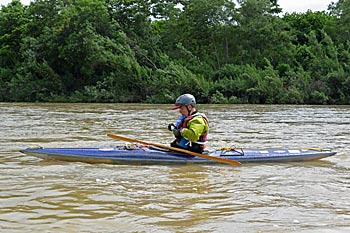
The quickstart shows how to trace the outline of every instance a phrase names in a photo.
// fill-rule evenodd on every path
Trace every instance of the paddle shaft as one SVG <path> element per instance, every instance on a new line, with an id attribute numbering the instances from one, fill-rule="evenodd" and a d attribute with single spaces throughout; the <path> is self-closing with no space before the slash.
<path id="1" fill-rule="evenodd" d="M 201 157 L 209 160 L 213 160 L 224 163 L 237 166 L 241 165 L 241 163 L 237 161 L 228 159 L 211 156 L 194 152 L 179 148 L 169 146 L 161 144 L 149 142 L 147 142 L 135 139 L 125 137 L 112 134 L 107 134 L 107 136 L 114 139 L 143 144 L 148 145 L 164 148 L 175 151 L 184 153 L 195 156 Z"/>

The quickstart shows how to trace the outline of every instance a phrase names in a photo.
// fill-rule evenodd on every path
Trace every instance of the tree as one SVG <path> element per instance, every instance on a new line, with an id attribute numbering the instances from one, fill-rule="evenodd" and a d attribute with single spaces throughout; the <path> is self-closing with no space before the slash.
<path id="1" fill-rule="evenodd" d="M 229 27 L 235 24 L 235 5 L 232 1 L 224 0 L 216 0 L 212 1 L 206 0 L 196 0 L 194 1 L 183 1 L 183 6 L 181 11 L 174 11 L 174 15 L 169 18 L 164 24 L 160 34 L 162 38 L 162 45 L 170 56 L 172 58 L 181 60 L 183 53 L 178 49 L 183 49 L 189 52 L 200 61 L 204 61 L 209 62 L 211 66 L 217 68 L 229 62 L 230 50 L 229 39 L 232 34 Z"/>
<path id="2" fill-rule="evenodd" d="M 26 34 L 28 20 L 25 13 L 26 7 L 22 5 L 19 0 L 14 0 L 6 6 L 2 6 L 0 13 L 0 101 L 4 101 L 9 95 L 9 91 L 8 84 L 16 73 L 14 70 L 19 62 L 21 61 L 21 55 L 20 50 L 23 36 Z"/>
<path id="3" fill-rule="evenodd" d="M 270 1 L 246 0 L 241 1 L 237 1 L 240 3 L 239 13 L 240 17 L 238 21 L 239 28 L 237 32 L 238 36 L 239 36 L 237 40 L 239 44 L 236 60 L 239 64 L 255 64 L 259 67 L 264 67 L 265 65 L 264 58 L 268 59 L 274 67 L 281 63 L 293 64 L 292 54 L 294 48 L 291 43 L 291 38 L 289 25 L 283 22 L 279 17 L 275 16 L 271 13 L 273 6 Z"/>
<path id="4" fill-rule="evenodd" d="M 304 13 L 294 13 L 290 14 L 288 13 L 284 15 L 283 20 L 290 25 L 292 32 L 296 39 L 292 42 L 296 45 L 303 45 L 308 43 L 308 37 L 312 31 L 313 32 L 316 33 L 316 39 L 321 42 L 323 33 L 321 32 L 327 31 L 327 27 L 333 23 L 334 17 L 325 12 L 312 12 L 310 10 Z"/>
<path id="5" fill-rule="evenodd" d="M 350 0 L 340 0 L 336 3 L 334 3 L 329 6 L 329 10 L 330 10 L 332 15 L 335 16 L 336 20 L 336 24 L 335 26 L 336 30 L 333 35 L 337 42 L 338 43 L 345 43 L 350 40 Z"/>
<path id="6" fill-rule="evenodd" d="M 0 13 L 0 68 L 10 68 L 15 66 L 20 59 L 20 54 L 19 52 L 21 44 L 21 40 L 25 34 L 27 29 L 28 18 L 26 17 L 25 12 L 26 7 L 18 0 L 14 0 L 7 6 L 2 6 Z"/>

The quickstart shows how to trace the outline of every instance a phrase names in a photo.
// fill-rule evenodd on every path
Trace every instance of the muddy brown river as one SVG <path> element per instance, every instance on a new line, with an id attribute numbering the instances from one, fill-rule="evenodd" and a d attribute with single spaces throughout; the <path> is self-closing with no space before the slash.
<path id="1" fill-rule="evenodd" d="M 70 104 L 34 103 L 0 103 L 0 232 L 187 232 L 284 232 L 350 232 L 350 106 L 241 105 L 200 105 L 199 109 L 208 116 L 210 123 L 208 149 L 214 149 L 223 146 L 233 146 L 245 148 L 329 148 L 339 152 L 335 156 L 317 161 L 308 162 L 245 164 L 239 167 L 218 164 L 214 165 L 125 165 L 91 164 L 44 160 L 19 153 L 20 149 L 34 146 L 53 147 L 87 147 L 121 145 L 125 143 L 106 137 L 107 132 L 141 140 L 167 144 L 174 138 L 166 126 L 177 119 L 179 112 L 170 110 L 170 105 L 126 104 Z"/>

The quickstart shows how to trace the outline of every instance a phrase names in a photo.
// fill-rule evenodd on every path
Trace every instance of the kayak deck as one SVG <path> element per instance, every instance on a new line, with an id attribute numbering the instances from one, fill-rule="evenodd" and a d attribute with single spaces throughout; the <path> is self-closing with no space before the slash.
<path id="1" fill-rule="evenodd" d="M 133 148 L 128 148 L 121 146 L 115 146 L 117 147 L 100 148 L 96 147 L 90 148 L 44 148 L 40 147 L 34 148 L 29 148 L 19 151 L 25 154 L 44 159 L 49 159 L 73 162 L 100 163 L 115 164 L 165 164 L 188 163 L 218 163 L 218 162 L 199 157 L 153 147 L 143 146 L 137 146 Z M 291 162 L 316 160 L 335 155 L 338 152 L 317 148 L 316 149 L 311 148 L 307 149 L 245 149 L 216 150 L 205 152 L 211 156 L 235 160 L 243 163 L 254 162 L 252 163 L 267 162 Z"/>

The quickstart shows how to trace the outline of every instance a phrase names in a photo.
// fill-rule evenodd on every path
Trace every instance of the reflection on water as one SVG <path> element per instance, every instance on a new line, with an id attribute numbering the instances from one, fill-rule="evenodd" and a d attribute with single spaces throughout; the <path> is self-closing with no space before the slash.
<path id="1" fill-rule="evenodd" d="M 0 175 L 0 232 L 185 232 L 232 232 L 232 228 L 240 232 L 348 232 L 350 223 L 350 199 L 348 194 L 350 187 L 350 161 L 349 156 L 350 106 L 291 106 L 269 105 L 204 105 L 199 107 L 209 116 L 211 127 L 208 148 L 233 145 L 245 148 L 286 147 L 290 148 L 315 147 L 331 148 L 339 152 L 336 156 L 323 160 L 304 163 L 270 164 L 245 164 L 239 168 L 222 165 L 143 166 L 72 163 L 56 161 L 46 161 L 20 154 L 17 150 L 32 146 L 39 145 L 47 147 L 85 147 L 124 144 L 107 137 L 106 133 L 114 133 L 142 140 L 169 144 L 173 137 L 166 129 L 168 123 L 177 118 L 177 111 L 172 111 L 165 105 L 115 104 L 48 104 L 0 103 L 1 114 Z"/>

